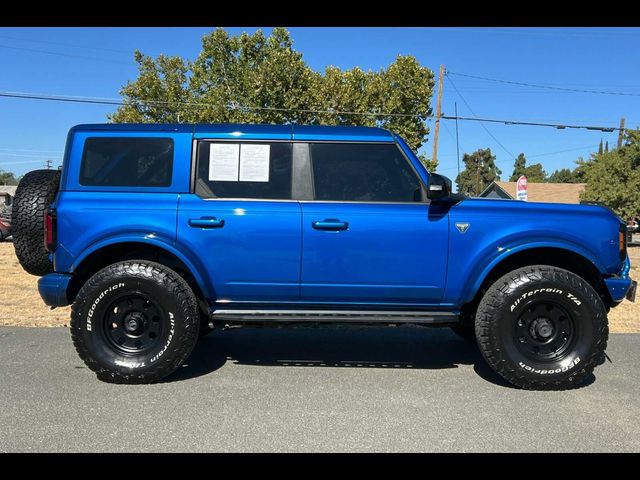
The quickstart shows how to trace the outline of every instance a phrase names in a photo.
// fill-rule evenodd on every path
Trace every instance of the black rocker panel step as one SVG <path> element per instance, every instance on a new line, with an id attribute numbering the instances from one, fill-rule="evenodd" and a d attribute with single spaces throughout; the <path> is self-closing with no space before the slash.
<path id="1" fill-rule="evenodd" d="M 453 312 L 430 311 L 396 311 L 382 310 L 378 311 L 368 310 L 306 310 L 290 309 L 286 310 L 270 309 L 216 309 L 210 313 L 210 318 L 214 320 L 220 320 L 246 322 L 263 321 L 294 322 L 340 322 L 369 323 L 410 323 L 433 324 L 454 324 L 459 322 L 459 316 Z"/>

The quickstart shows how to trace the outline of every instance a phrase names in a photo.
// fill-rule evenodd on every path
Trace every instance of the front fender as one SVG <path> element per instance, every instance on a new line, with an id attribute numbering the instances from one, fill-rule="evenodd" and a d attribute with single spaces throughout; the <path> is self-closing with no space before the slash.
<path id="1" fill-rule="evenodd" d="M 470 302 L 474 297 L 491 271 L 499 264 L 515 254 L 528 250 L 540 248 L 552 248 L 564 250 L 580 255 L 589 261 L 601 272 L 605 272 L 605 267 L 593 252 L 581 245 L 565 239 L 551 238 L 547 238 L 534 241 L 522 241 L 522 239 L 511 239 L 490 245 L 475 256 L 475 261 L 469 265 L 469 272 L 467 277 L 470 281 L 461 284 L 459 295 L 461 305 Z M 539 263 L 544 264 L 545 260 L 541 258 Z"/>

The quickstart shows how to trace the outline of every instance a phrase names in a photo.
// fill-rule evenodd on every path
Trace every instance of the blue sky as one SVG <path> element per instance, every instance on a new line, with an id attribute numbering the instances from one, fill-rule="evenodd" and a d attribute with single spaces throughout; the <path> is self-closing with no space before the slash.
<path id="1" fill-rule="evenodd" d="M 424 65 L 436 71 L 441 63 L 450 71 L 513 81 L 580 89 L 603 90 L 640 94 L 640 57 L 637 53 L 640 36 L 640 28 L 485 28 L 440 27 L 436 28 L 291 28 L 295 49 L 302 52 L 310 67 L 320 71 L 330 64 L 346 69 L 356 66 L 377 70 L 390 64 L 398 54 L 413 55 Z M 120 87 L 138 75 L 132 54 L 135 48 L 154 56 L 161 53 L 195 58 L 200 49 L 200 38 L 212 28 L 0 28 L 0 91 L 116 98 Z M 456 86 L 477 117 L 543 122 L 617 126 L 620 117 L 626 117 L 628 127 L 640 126 L 640 96 L 602 95 L 564 92 L 489 82 L 450 75 Z M 115 107 L 0 98 L 0 169 L 21 173 L 41 167 L 47 158 L 60 163 L 68 128 L 79 123 L 104 122 Z M 579 155 L 586 157 L 603 140 L 615 145 L 617 133 L 490 124 L 484 124 L 502 147 L 478 123 L 460 121 L 460 154 L 489 146 L 503 171 L 503 180 L 511 174 L 514 156 L 523 151 L 531 163 L 540 161 L 549 173 L 557 168 L 571 167 Z M 440 133 L 440 172 L 454 179 L 456 174 L 455 124 L 443 119 Z M 456 101 L 459 116 L 474 116 L 449 81 L 445 80 L 442 113 L 453 116 Z M 249 27 L 227 29 L 233 33 L 257 30 Z M 425 148 L 431 155 L 431 135 Z"/>

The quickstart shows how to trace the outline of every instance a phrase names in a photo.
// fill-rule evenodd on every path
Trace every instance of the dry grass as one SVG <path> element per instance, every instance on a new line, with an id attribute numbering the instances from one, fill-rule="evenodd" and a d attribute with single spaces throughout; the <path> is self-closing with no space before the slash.
<path id="1" fill-rule="evenodd" d="M 5 241 L 0 244 L 0 325 L 10 325 L 40 327 L 68 326 L 70 314 L 70 307 L 58 308 L 52 310 L 44 304 L 38 293 L 37 286 L 38 277 L 28 274 L 21 268 L 15 255 L 13 243 Z"/>
<path id="2" fill-rule="evenodd" d="M 610 331 L 616 333 L 640 333 L 640 294 L 636 299 L 636 304 L 625 300 L 618 306 L 610 311 L 609 315 Z M 630 247 L 628 249 L 631 264 L 630 276 L 638 282 L 640 274 L 640 247 L 636 246 Z"/>
<path id="3" fill-rule="evenodd" d="M 20 266 L 15 256 L 12 242 L 1 242 L 0 247 L 0 325 L 11 325 L 37 327 L 44 327 L 67 326 L 69 321 L 70 307 L 51 309 L 42 302 L 37 290 L 37 277 L 27 274 Z M 611 311 L 609 317 L 611 332 L 626 333 L 640 333 L 640 297 L 639 302 L 634 304 L 625 300 L 621 305 Z M 630 247 L 629 252 L 632 264 L 631 276 L 637 280 L 640 272 L 640 247 Z"/>

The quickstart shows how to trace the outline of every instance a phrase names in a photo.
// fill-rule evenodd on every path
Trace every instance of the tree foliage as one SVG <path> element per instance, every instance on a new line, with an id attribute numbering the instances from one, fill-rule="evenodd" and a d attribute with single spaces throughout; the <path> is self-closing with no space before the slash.
<path id="1" fill-rule="evenodd" d="M 527 166 L 526 163 L 526 158 L 524 153 L 520 153 L 514 163 L 514 169 L 509 181 L 514 182 L 522 175 L 526 176 L 528 181 L 536 183 L 545 182 L 547 175 L 543 168 L 542 164 L 538 163 Z"/>
<path id="2" fill-rule="evenodd" d="M 0 169 L 0 185 L 16 185 L 18 184 L 18 180 L 13 172 L 7 172 Z"/>
<path id="3" fill-rule="evenodd" d="M 581 183 L 574 171 L 569 168 L 562 168 L 554 171 L 547 179 L 547 182 L 554 183 Z"/>
<path id="4" fill-rule="evenodd" d="M 429 130 L 425 120 L 433 113 L 430 105 L 434 84 L 434 73 L 421 65 L 414 57 L 398 55 L 392 64 L 377 71 L 365 71 L 356 66 L 346 71 L 331 65 L 321 73 L 310 68 L 300 53 L 293 48 L 293 41 L 287 29 L 278 27 L 267 37 L 261 30 L 232 37 L 221 27 L 203 36 L 200 54 L 192 61 L 178 57 L 161 55 L 154 59 L 138 51 L 133 54 L 139 70 L 138 78 L 127 83 L 120 92 L 126 104 L 109 116 L 110 121 L 123 123 L 138 122 L 243 123 L 339 125 L 379 126 L 400 134 L 415 151 L 426 142 Z M 425 163 L 438 166 L 424 158 Z M 364 112 L 372 115 L 355 115 Z"/>
<path id="5" fill-rule="evenodd" d="M 465 153 L 463 157 L 464 170 L 457 176 L 456 181 L 458 188 L 458 192 L 468 196 L 477 196 L 492 182 L 500 179 L 501 171 L 495 163 L 496 157 L 492 153 L 490 148 L 485 149 L 480 149 L 470 154 Z"/>
<path id="6" fill-rule="evenodd" d="M 605 150 L 601 153 L 594 154 L 589 161 L 582 163 L 581 168 L 587 185 L 581 196 L 582 200 L 596 201 L 605 204 L 617 213 L 621 218 L 626 219 L 637 216 L 640 211 L 640 131 L 628 131 L 625 137 L 625 142 L 621 148 L 609 151 Z"/>

